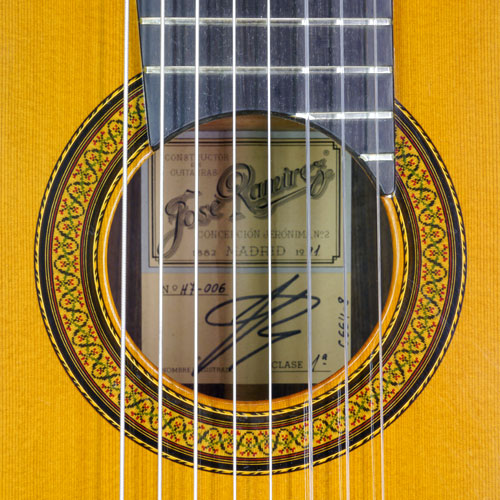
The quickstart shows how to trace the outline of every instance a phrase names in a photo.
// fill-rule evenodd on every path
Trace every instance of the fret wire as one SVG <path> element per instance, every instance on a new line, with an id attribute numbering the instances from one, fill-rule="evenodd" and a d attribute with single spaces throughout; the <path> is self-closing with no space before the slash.
<path id="1" fill-rule="evenodd" d="M 360 155 L 360 159 L 366 162 L 379 161 L 394 161 L 394 154 L 392 153 L 376 153 L 374 154 L 362 154 Z"/>
<path id="2" fill-rule="evenodd" d="M 311 18 L 308 20 L 309 26 L 333 27 L 344 26 L 354 27 L 387 26 L 392 25 L 392 19 L 387 18 Z M 306 18 L 271 18 L 270 23 L 276 26 L 292 27 L 304 25 Z M 232 26 L 232 18 L 218 17 L 204 17 L 199 19 L 199 25 L 213 25 Z M 248 26 L 267 27 L 267 18 L 247 18 L 243 17 L 236 20 L 237 26 L 246 27 Z M 168 17 L 164 19 L 166 25 L 185 25 L 190 26 L 195 25 L 195 17 Z M 160 25 L 161 21 L 160 17 L 143 17 L 138 21 L 142 25 Z"/>
<path id="3" fill-rule="evenodd" d="M 271 70 L 273 74 L 294 74 L 325 73 L 366 74 L 392 74 L 393 70 L 391 66 L 340 66 L 273 66 Z M 227 73 L 232 74 L 233 70 L 233 66 L 200 66 L 199 69 L 200 74 L 216 74 Z M 267 72 L 267 66 L 236 66 L 236 72 L 242 74 L 260 74 L 265 75 Z M 196 66 L 183 66 L 169 65 L 164 67 L 164 72 L 175 74 L 194 73 Z M 142 69 L 147 74 L 160 74 L 161 70 L 160 66 L 147 66 Z"/>
<path id="4" fill-rule="evenodd" d="M 331 120 L 339 120 L 343 121 L 348 120 L 374 120 L 393 119 L 393 111 L 355 111 L 351 112 L 343 111 L 338 112 L 296 113 L 294 117 L 305 120 L 308 119 L 312 121 Z"/>

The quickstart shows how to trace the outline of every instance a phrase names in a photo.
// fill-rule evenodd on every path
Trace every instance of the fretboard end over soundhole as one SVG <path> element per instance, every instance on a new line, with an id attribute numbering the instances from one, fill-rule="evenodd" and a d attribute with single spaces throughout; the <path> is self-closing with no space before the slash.
<path id="1" fill-rule="evenodd" d="M 381 194 L 393 194 L 395 184 L 394 167 L 393 62 L 392 7 L 390 0 L 379 0 L 375 2 L 346 2 L 341 13 L 338 2 L 327 1 L 310 2 L 309 19 L 305 20 L 303 1 L 271 1 L 270 35 L 271 39 L 271 60 L 268 74 L 267 49 L 267 18 L 266 1 L 237 2 L 236 39 L 236 106 L 238 114 L 267 113 L 267 80 L 271 80 L 271 110 L 274 115 L 288 117 L 303 122 L 308 118 L 310 123 L 345 145 L 347 150 L 359 158 L 374 181 L 378 178 Z M 196 68 L 194 55 L 196 23 L 194 3 L 176 0 L 166 5 L 164 78 L 165 94 L 165 126 L 162 140 L 168 140 L 193 125 L 195 117 L 195 73 L 199 73 L 199 118 L 201 123 L 219 117 L 231 115 L 233 102 L 232 2 L 226 1 L 200 5 L 199 29 L 200 59 Z M 160 143 L 159 123 L 160 67 L 160 1 L 146 2 L 138 0 L 139 23 L 149 141 L 154 150 Z M 305 55 L 305 34 L 309 37 L 309 58 Z M 306 99 L 306 79 L 309 87 L 309 99 Z"/>

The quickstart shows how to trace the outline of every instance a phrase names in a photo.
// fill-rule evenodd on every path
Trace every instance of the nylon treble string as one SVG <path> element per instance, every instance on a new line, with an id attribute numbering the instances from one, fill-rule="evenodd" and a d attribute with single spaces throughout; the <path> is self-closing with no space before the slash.
<path id="1" fill-rule="evenodd" d="M 236 212 L 237 208 L 236 203 L 236 119 L 236 108 L 237 104 L 236 97 L 236 17 L 236 0 L 232 0 L 232 5 L 232 233 L 232 243 L 233 247 L 232 260 L 232 340 L 233 347 L 232 358 L 232 380 L 233 390 L 232 394 L 233 398 L 233 418 L 232 422 L 233 442 L 233 499 L 236 500 L 237 496 L 237 324 L 236 289 L 237 285 L 236 246 L 237 241 L 236 236 Z"/>
<path id="2" fill-rule="evenodd" d="M 267 65 L 266 70 L 267 82 L 267 180 L 269 188 L 267 191 L 268 253 L 268 284 L 268 384 L 268 411 L 269 415 L 268 422 L 269 478 L 269 500 L 273 499 L 273 436 L 272 431 L 273 427 L 272 410 L 272 256 L 272 245 L 271 236 L 272 232 L 271 215 L 271 175 L 271 89 L 271 13 L 270 0 L 267 0 L 267 15 L 266 24 L 267 42 L 266 46 L 267 56 Z"/>
<path id="3" fill-rule="evenodd" d="M 194 159 L 195 181 L 195 210 L 194 233 L 194 346 L 193 367 L 194 379 L 193 390 L 194 394 L 193 407 L 193 499 L 197 500 L 198 496 L 198 442 L 199 438 L 198 431 L 198 337 L 198 311 L 199 307 L 198 302 L 199 295 L 198 291 L 199 285 L 199 220 L 199 77 L 200 73 L 199 40 L 200 23 L 199 4 L 199 0 L 196 0 L 195 5 L 195 85 L 194 92 L 195 115 L 194 119 L 195 139 L 195 152 Z"/>
<path id="4" fill-rule="evenodd" d="M 161 500 L 162 496 L 162 466 L 163 444 L 163 385 L 162 381 L 163 371 L 163 294 L 164 240 L 163 236 L 164 222 L 163 212 L 164 202 L 164 151 L 165 147 L 164 142 L 164 117 L 165 97 L 164 93 L 165 81 L 164 61 L 165 55 L 165 0 L 161 0 L 160 26 L 160 85 L 159 108 L 159 135 L 160 139 L 159 150 L 160 169 L 159 178 L 158 233 L 159 250 L 158 253 L 158 391 L 157 395 L 158 415 L 157 448 L 157 499 Z"/>
<path id="5" fill-rule="evenodd" d="M 306 231 L 307 263 L 307 365 L 307 378 L 308 398 L 307 411 L 308 433 L 307 468 L 307 483 L 306 496 L 309 500 L 313 500 L 314 496 L 314 473 L 313 466 L 314 458 L 313 454 L 314 438 L 313 406 L 312 401 L 312 387 L 313 383 L 312 376 L 312 275 L 311 262 L 312 258 L 311 237 L 311 187 L 310 142 L 310 77 L 309 73 L 310 67 L 309 26 L 309 0 L 304 0 L 304 61 L 305 67 L 304 82 L 305 114 L 306 170 Z"/>
<path id="6" fill-rule="evenodd" d="M 126 298 L 127 240 L 127 206 L 128 202 L 127 197 L 128 167 L 128 90 L 129 56 L 129 0 L 124 0 L 124 52 L 123 75 L 123 132 L 122 141 L 123 145 L 122 168 L 122 197 L 121 250 L 121 285 L 120 296 L 121 300 L 120 349 L 120 414 L 119 423 L 120 435 L 119 496 L 120 500 L 124 500 L 125 494 L 125 413 L 126 351 Z"/>
<path id="7" fill-rule="evenodd" d="M 385 500 L 385 481 L 384 458 L 384 412 L 383 367 L 383 343 L 382 320 L 382 298 L 381 281 L 382 277 L 381 264 L 381 237 L 380 184 L 380 167 L 379 163 L 380 145 L 379 124 L 378 119 L 375 122 L 376 171 L 376 207 L 377 229 L 376 243 L 377 247 L 377 300 L 378 322 L 378 362 L 379 368 L 378 372 L 379 392 L 380 443 L 380 479 L 381 499 Z M 374 66 L 378 67 L 378 33 L 377 26 L 374 22 L 373 32 L 374 58 Z M 375 113 L 378 113 L 378 98 L 379 94 L 378 83 L 378 76 L 376 72 L 374 75 L 374 87 Z M 373 0 L 373 17 L 377 18 L 377 0 Z"/>
<path id="8" fill-rule="evenodd" d="M 344 322 L 343 326 L 344 340 L 344 430 L 345 452 L 345 496 L 346 500 L 350 500 L 350 432 L 349 409 L 349 389 L 348 366 L 350 355 L 350 336 L 348 324 L 348 281 L 346 265 L 347 251 L 347 229 L 345 221 L 347 210 L 347 187 L 346 183 L 347 171 L 347 160 L 345 138 L 345 71 L 341 71 L 340 76 L 341 116 L 341 155 L 342 189 L 342 221 L 343 229 L 342 233 L 344 262 L 343 275 L 343 290 L 344 300 L 343 304 Z M 344 9 L 343 0 L 340 0 L 340 7 L 339 11 L 340 23 L 339 29 L 340 43 L 340 64 L 341 68 L 345 68 L 344 34 Z"/>

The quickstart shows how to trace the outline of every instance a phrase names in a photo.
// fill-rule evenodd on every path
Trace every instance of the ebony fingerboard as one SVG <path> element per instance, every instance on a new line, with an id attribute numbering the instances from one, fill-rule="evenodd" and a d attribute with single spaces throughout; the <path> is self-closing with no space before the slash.
<path id="1" fill-rule="evenodd" d="M 379 166 L 379 182 L 382 194 L 394 192 L 393 45 L 391 0 L 344 0 L 342 21 L 339 0 L 310 0 L 309 5 L 309 44 L 310 124 L 340 141 L 343 125 L 346 148 L 360 158 L 374 179 L 377 162 Z M 271 107 L 273 113 L 303 121 L 305 114 L 305 53 L 304 2 L 300 0 L 271 0 Z M 195 81 L 195 0 L 167 0 L 166 4 L 165 47 L 165 140 L 194 125 Z M 232 0 L 200 1 L 200 121 L 231 114 L 233 101 L 232 78 Z M 267 5 L 266 0 L 237 0 L 237 74 L 236 101 L 238 113 L 267 113 Z M 159 146 L 160 36 L 160 0 L 138 0 L 139 21 L 149 139 L 153 149 Z M 345 48 L 343 62 L 341 56 L 341 37 Z"/>

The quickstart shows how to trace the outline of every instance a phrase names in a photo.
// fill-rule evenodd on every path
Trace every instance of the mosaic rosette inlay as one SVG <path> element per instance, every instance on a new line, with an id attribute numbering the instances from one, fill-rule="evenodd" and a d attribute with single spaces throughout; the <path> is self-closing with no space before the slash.
<path id="1" fill-rule="evenodd" d="M 398 191 L 392 202 L 398 215 L 404 246 L 404 282 L 398 297 L 398 306 L 384 333 L 383 399 L 381 395 L 376 352 L 369 354 L 366 362 L 350 372 L 349 413 L 350 447 L 359 446 L 380 430 L 380 402 L 382 398 L 386 426 L 404 411 L 426 384 L 442 358 L 452 336 L 461 305 L 465 280 L 465 243 L 463 226 L 456 196 L 446 170 L 432 144 L 407 112 L 397 107 L 396 154 Z M 118 423 L 120 374 L 118 337 L 102 299 L 104 293 L 95 264 L 103 212 L 121 177 L 123 115 L 121 93 L 117 91 L 101 104 L 70 141 L 56 166 L 43 200 L 37 231 L 35 268 L 41 309 L 51 340 L 65 368 L 87 399 L 114 425 Z M 216 406 L 200 405 L 198 447 L 201 467 L 220 472 L 232 471 L 233 446 L 236 441 L 239 468 L 244 473 L 266 473 L 270 445 L 266 412 L 241 412 L 238 416 L 238 433 L 234 440 L 231 413 Z M 125 397 L 128 436 L 154 450 L 158 423 L 156 379 L 129 353 L 130 368 Z M 316 464 L 334 458 L 345 451 L 345 413 L 342 381 L 333 380 L 314 400 L 313 444 Z M 276 411 L 273 418 L 272 453 L 275 473 L 303 467 L 310 437 L 304 417 L 305 396 L 302 402 Z M 165 385 L 162 422 L 166 457 L 190 465 L 194 441 L 192 400 Z M 147 146 L 141 79 L 135 79 L 130 86 L 129 119 L 129 156 L 132 162 Z"/>

